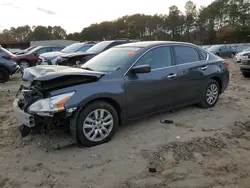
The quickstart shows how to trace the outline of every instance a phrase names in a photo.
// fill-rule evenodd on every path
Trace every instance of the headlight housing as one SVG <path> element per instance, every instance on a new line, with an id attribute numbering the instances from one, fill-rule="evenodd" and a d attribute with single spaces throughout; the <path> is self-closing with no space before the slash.
<path id="1" fill-rule="evenodd" d="M 65 110 L 64 105 L 74 94 L 76 92 L 71 92 L 67 93 L 59 95 L 44 99 L 41 99 L 32 104 L 28 109 L 28 112 L 34 114 L 42 114 L 46 113 L 53 114 L 57 112 L 59 112 Z"/>
<path id="2" fill-rule="evenodd" d="M 245 53 L 247 54 L 243 54 L 243 56 L 249 56 L 250 54 L 250 53 Z"/>

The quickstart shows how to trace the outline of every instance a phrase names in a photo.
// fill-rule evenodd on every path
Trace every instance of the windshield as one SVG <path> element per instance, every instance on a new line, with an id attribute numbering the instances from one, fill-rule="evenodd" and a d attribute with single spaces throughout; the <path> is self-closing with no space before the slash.
<path id="1" fill-rule="evenodd" d="M 110 41 L 102 41 L 104 42 L 100 42 L 89 49 L 86 51 L 89 52 L 99 53 L 102 52 L 109 44 L 113 43 Z"/>
<path id="2" fill-rule="evenodd" d="M 81 43 L 75 43 L 73 44 L 68 46 L 64 48 L 61 52 L 66 53 L 71 53 L 76 52 L 79 48 L 83 46 L 83 44 Z"/>
<path id="3" fill-rule="evenodd" d="M 42 47 L 38 46 L 34 48 L 27 53 L 28 54 L 33 54 L 34 53 Z"/>
<path id="4" fill-rule="evenodd" d="M 104 72 L 113 72 L 118 70 L 128 63 L 134 56 L 140 48 L 130 47 L 125 47 L 123 48 L 112 48 L 98 55 L 91 59 L 83 65 L 82 66 L 81 68 L 95 71 Z"/>
<path id="5" fill-rule="evenodd" d="M 223 46 L 220 45 L 214 45 L 210 47 L 209 50 L 216 50 L 221 47 Z"/>
<path id="6" fill-rule="evenodd" d="M 30 47 L 25 49 L 24 51 L 28 52 L 37 47 L 38 46 L 30 46 Z"/>
<path id="7" fill-rule="evenodd" d="M 250 47 L 248 47 L 243 50 L 244 51 L 250 51 Z"/>

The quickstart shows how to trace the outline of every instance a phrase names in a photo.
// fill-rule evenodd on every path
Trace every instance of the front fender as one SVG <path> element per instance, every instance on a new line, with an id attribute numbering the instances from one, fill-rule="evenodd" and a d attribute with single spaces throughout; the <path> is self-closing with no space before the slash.
<path id="1" fill-rule="evenodd" d="M 69 87 L 58 90 L 51 92 L 51 96 L 58 95 L 64 93 L 75 91 L 75 93 L 64 105 L 66 109 L 82 107 L 84 106 L 91 101 L 98 99 L 105 98 L 111 99 L 115 101 L 119 104 L 121 108 L 125 106 L 126 102 L 125 98 L 125 93 L 124 80 L 120 79 L 115 79 L 113 80 L 109 80 L 103 81 L 99 80 L 95 82 L 82 84 Z"/>

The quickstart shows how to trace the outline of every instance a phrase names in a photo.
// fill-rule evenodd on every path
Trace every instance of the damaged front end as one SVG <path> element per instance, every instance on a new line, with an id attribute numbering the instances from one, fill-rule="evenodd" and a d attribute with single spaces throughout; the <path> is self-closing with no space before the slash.
<path id="1" fill-rule="evenodd" d="M 72 90 L 68 89 L 72 86 L 93 82 L 97 81 L 102 75 L 101 73 L 90 72 L 79 69 L 69 69 L 67 72 L 64 67 L 56 66 L 51 68 L 51 66 L 47 67 L 40 66 L 40 67 L 29 68 L 25 70 L 23 75 L 23 79 L 31 82 L 30 86 L 25 86 L 21 85 L 13 104 L 14 110 L 14 115 L 21 125 L 20 130 L 23 137 L 31 134 L 35 134 L 48 133 L 48 131 L 57 128 L 64 129 L 69 132 L 70 123 L 70 119 L 78 106 L 72 107 L 70 109 L 66 109 L 64 104 L 69 100 L 73 98 L 76 91 L 72 88 Z M 55 95 L 50 94 L 56 90 L 62 90 L 62 93 Z M 68 88 L 67 92 L 63 92 L 63 88 Z"/>
<path id="2" fill-rule="evenodd" d="M 21 134 L 24 137 L 30 134 L 35 134 L 46 133 L 50 130 L 57 128 L 64 128 L 68 131 L 69 122 L 69 118 L 72 114 L 76 108 L 66 109 L 64 107 L 64 103 L 66 103 L 69 98 L 73 96 L 74 92 L 67 93 L 55 96 L 49 96 L 49 94 L 38 89 L 32 86 L 29 87 L 21 86 L 18 93 L 16 98 L 13 103 L 14 111 L 14 115 L 18 120 L 21 124 L 20 128 Z"/>

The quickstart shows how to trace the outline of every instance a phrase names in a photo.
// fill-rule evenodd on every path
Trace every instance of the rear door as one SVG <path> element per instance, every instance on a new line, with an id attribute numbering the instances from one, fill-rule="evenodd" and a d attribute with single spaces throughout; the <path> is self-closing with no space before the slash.
<path id="1" fill-rule="evenodd" d="M 147 73 L 133 74 L 129 74 L 125 75 L 126 85 L 127 107 L 128 114 L 130 118 L 140 116 L 148 113 L 157 111 L 166 107 L 174 106 L 176 104 L 178 97 L 177 71 L 176 66 L 173 66 L 172 61 L 171 48 L 168 46 L 162 46 L 150 50 L 137 61 L 134 66 L 143 65 L 151 65 L 151 72 Z"/>
<path id="2" fill-rule="evenodd" d="M 198 50 L 198 49 L 192 46 L 186 45 L 173 45 L 174 56 L 175 62 L 177 66 L 179 90 L 179 104 L 181 104 L 195 101 L 199 100 L 203 88 L 202 86 L 204 83 L 205 79 L 203 71 L 206 71 L 207 67 L 205 58 L 208 56 L 204 57 L 203 58 Z M 207 53 L 203 52 L 204 54 L 202 55 L 207 55 L 205 54 Z"/>

